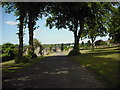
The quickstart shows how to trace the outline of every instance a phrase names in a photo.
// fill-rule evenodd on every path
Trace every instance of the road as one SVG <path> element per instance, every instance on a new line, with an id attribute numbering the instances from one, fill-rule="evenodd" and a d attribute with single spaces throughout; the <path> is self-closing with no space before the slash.
<path id="1" fill-rule="evenodd" d="M 16 73 L 13 77 L 3 80 L 3 88 L 105 88 L 96 78 L 92 76 L 92 75 L 88 70 L 83 67 L 82 67 L 77 63 L 72 60 L 71 59 L 70 57 L 66 56 L 61 53 L 56 53 L 55 56 L 52 56 L 44 58 L 45 59 L 41 61 L 30 67 L 26 69 L 21 72 Z"/>

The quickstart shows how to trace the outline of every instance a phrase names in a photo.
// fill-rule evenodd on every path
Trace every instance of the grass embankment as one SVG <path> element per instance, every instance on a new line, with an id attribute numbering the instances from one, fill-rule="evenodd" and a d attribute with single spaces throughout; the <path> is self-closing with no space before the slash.
<path id="1" fill-rule="evenodd" d="M 31 59 L 31 63 L 15 63 L 15 61 L 13 60 L 8 61 L 1 63 L 0 64 L 1 66 L 2 64 L 2 75 L 3 73 L 2 77 L 4 80 L 4 78 L 8 78 L 10 74 L 15 74 L 13 73 L 19 72 L 24 69 L 42 60 L 44 58 L 42 57 L 38 57 L 36 58 L 32 60 Z"/>
<path id="2" fill-rule="evenodd" d="M 120 83 L 120 81 L 118 80 L 120 77 L 119 72 L 118 74 L 118 70 L 120 70 L 120 66 L 118 65 L 120 62 L 120 56 L 119 58 L 120 54 L 120 47 L 113 47 L 115 48 L 111 48 L 95 49 L 94 51 L 88 50 L 81 50 L 81 52 L 82 54 L 78 56 L 74 56 L 71 58 L 81 64 L 82 67 L 86 68 L 92 72 L 93 72 L 94 75 L 99 79 L 103 81 L 104 81 L 105 84 L 111 87 L 118 87 Z"/>
<path id="3" fill-rule="evenodd" d="M 41 59 L 42 61 L 44 57 L 53 56 L 54 54 L 51 53 L 51 54 L 43 56 L 43 57 L 40 57 L 40 56 L 36 58 L 31 60 L 31 63 L 15 63 L 15 61 L 13 60 L 8 61 L 1 63 L 0 64 L 2 67 L 3 68 L 0 68 L 1 69 L 2 69 L 3 74 L 3 78 L 5 78 L 9 77 L 9 75 L 20 71 L 35 64 L 36 63 L 41 61 Z"/>

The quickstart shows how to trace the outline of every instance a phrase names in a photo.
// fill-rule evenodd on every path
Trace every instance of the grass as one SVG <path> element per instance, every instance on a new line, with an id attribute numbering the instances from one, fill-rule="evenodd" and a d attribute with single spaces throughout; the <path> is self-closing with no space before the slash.
<path id="1" fill-rule="evenodd" d="M 33 61 L 30 63 L 15 63 L 15 61 L 13 60 L 8 61 L 1 63 L 0 62 L 0 66 L 2 66 L 3 78 L 5 78 L 9 77 L 9 75 L 17 72 L 21 71 L 21 70 L 31 66 L 32 65 L 33 65 L 38 62 L 40 61 L 45 57 L 52 56 L 55 54 L 53 53 L 51 53 L 51 54 L 43 56 L 43 57 L 40 57 L 40 56 L 30 61 Z M 0 67 L 0 69 L 1 69 L 1 68 Z"/>
<path id="2" fill-rule="evenodd" d="M 0 64 L 1 65 L 2 65 L 3 78 L 5 78 L 9 77 L 9 75 L 20 71 L 38 62 L 42 60 L 43 57 L 38 57 L 34 59 L 33 59 L 31 63 L 15 63 L 15 61 L 13 60 L 8 61 L 1 63 Z"/>
<path id="3" fill-rule="evenodd" d="M 120 66 L 118 65 L 120 62 L 119 63 L 120 59 L 120 56 L 119 58 L 120 54 L 120 47 L 113 47 L 115 48 L 111 48 L 97 49 L 93 50 L 95 51 L 87 50 L 81 50 L 81 52 L 82 54 L 78 56 L 73 56 L 72 59 L 79 63 L 80 63 L 83 68 L 86 68 L 92 72 L 93 72 L 96 77 L 102 81 L 104 81 L 105 84 L 109 85 L 108 88 L 109 86 L 112 87 L 118 87 L 118 86 L 120 83 L 120 81 L 118 80 L 120 77 L 120 75 L 118 73 L 118 69 L 120 69 Z"/>

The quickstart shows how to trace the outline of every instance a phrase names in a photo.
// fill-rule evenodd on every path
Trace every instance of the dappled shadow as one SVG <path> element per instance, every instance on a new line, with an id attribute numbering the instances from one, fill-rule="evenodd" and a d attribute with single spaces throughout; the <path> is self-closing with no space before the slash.
<path id="1" fill-rule="evenodd" d="M 104 87 L 104 86 L 93 78 L 84 67 L 79 67 L 81 66 L 77 63 L 73 61 L 72 61 L 70 57 L 63 55 L 65 56 L 53 56 L 45 57 L 44 60 L 43 60 L 32 66 L 26 69 L 21 72 L 19 72 L 15 74 L 10 78 L 3 80 L 3 88 L 11 88 L 9 87 L 16 88 L 49 88 L 79 88 L 79 87 L 83 88 L 87 88 Z"/>
<path id="2" fill-rule="evenodd" d="M 83 67 L 84 67 L 88 69 L 90 69 L 90 70 L 93 74 L 95 77 L 100 78 L 98 79 L 106 85 L 106 87 L 110 88 L 114 88 L 119 87 L 119 82 L 120 84 L 119 80 L 120 76 L 119 77 L 119 72 L 118 72 L 120 69 L 120 63 L 117 59 L 109 58 L 101 57 L 97 57 L 97 55 L 102 55 L 104 54 L 81 54 L 80 56 L 76 57 L 77 59 L 76 58 L 77 62 L 79 62 L 82 66 Z M 83 60 L 83 57 L 85 61 L 81 60 L 81 57 Z M 104 55 L 105 55 L 109 53 L 105 53 Z M 73 61 L 75 59 L 74 57 Z"/>
<path id="3" fill-rule="evenodd" d="M 112 54 L 116 54 L 120 53 L 120 51 L 114 51 L 102 50 L 95 50 L 95 51 L 91 53 L 92 52 L 88 53 L 84 53 L 81 55 L 101 55 Z M 104 51 L 105 51 L 105 52 L 104 53 Z"/>

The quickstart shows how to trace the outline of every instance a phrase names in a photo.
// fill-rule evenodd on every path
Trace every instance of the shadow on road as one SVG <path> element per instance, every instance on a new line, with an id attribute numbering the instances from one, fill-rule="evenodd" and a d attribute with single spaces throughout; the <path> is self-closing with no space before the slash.
<path id="1" fill-rule="evenodd" d="M 70 57 L 63 55 L 59 55 L 57 56 L 53 56 L 45 57 L 42 61 L 37 63 L 29 68 L 24 70 L 21 72 L 19 72 L 12 77 L 8 79 L 3 80 L 3 88 L 93 88 L 105 87 L 95 79 L 93 77 L 85 68 L 81 67 L 80 66 L 80 65 L 74 62 L 70 59 Z"/>

